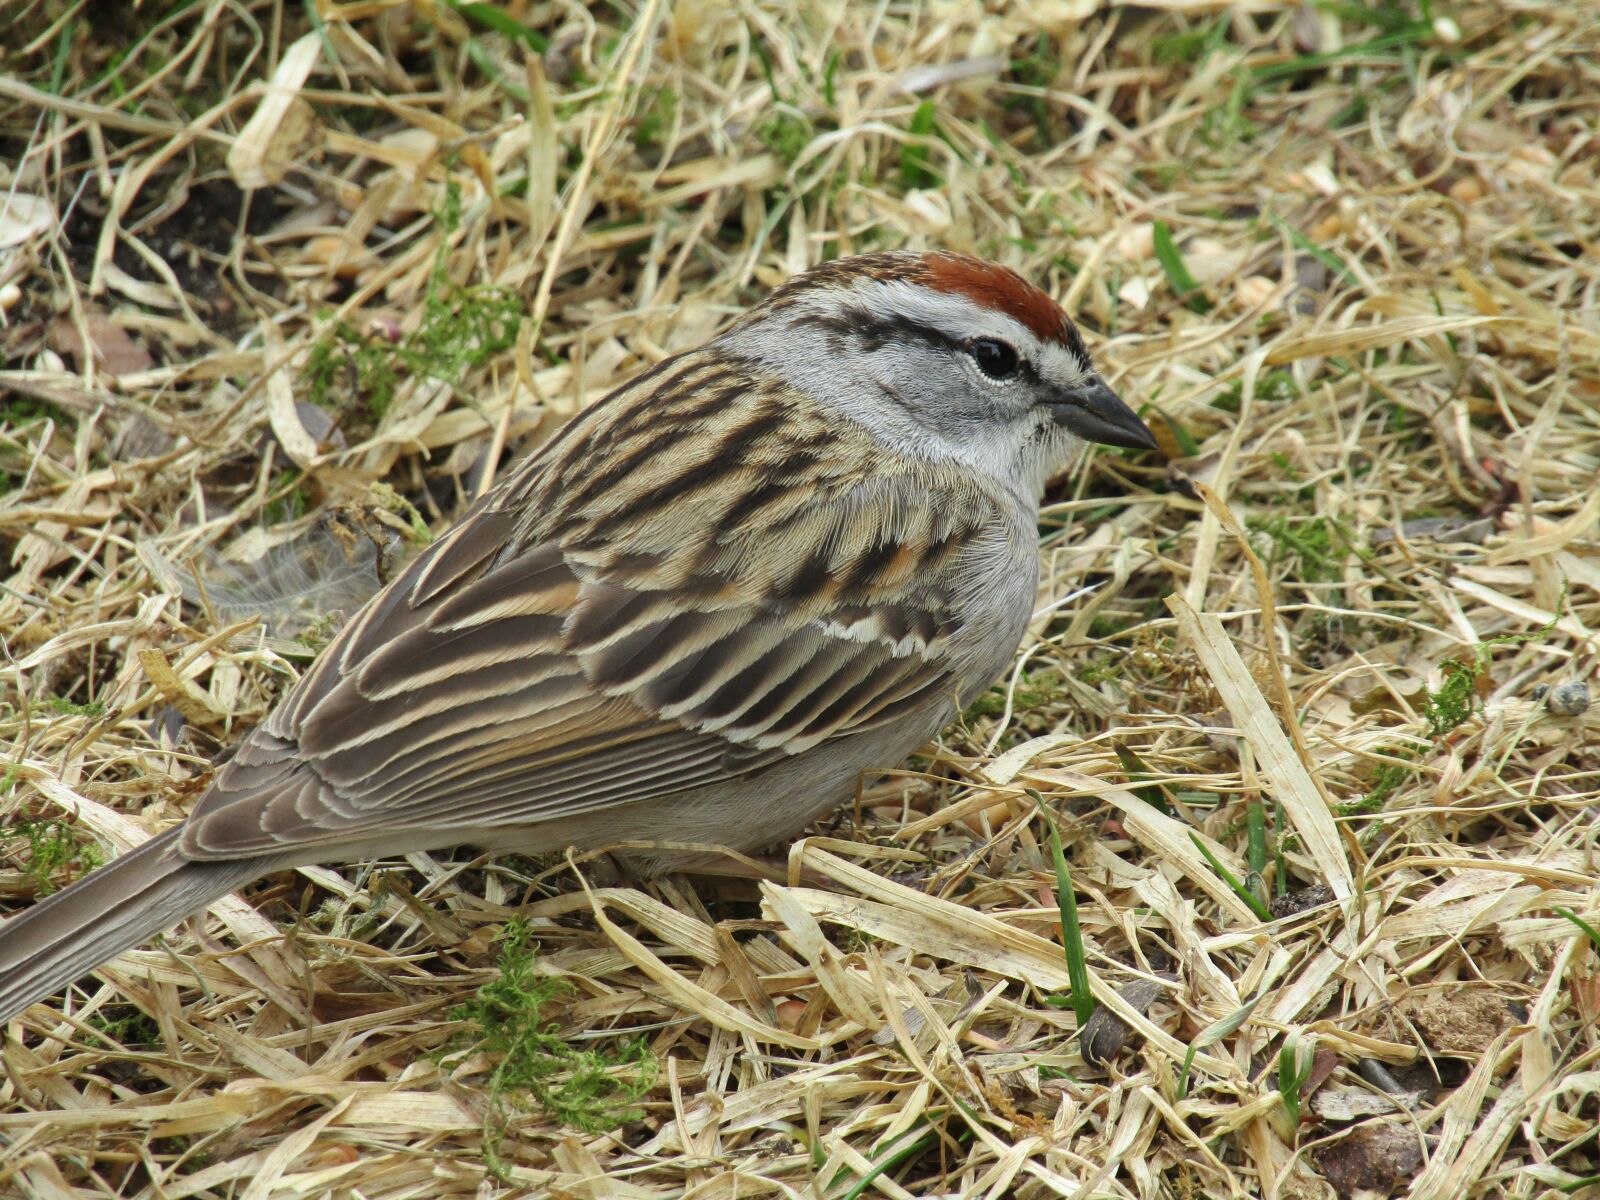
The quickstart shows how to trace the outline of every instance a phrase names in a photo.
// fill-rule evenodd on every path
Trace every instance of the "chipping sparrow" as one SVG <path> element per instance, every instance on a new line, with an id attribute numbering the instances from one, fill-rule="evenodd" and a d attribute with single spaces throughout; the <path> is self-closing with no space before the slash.
<path id="1" fill-rule="evenodd" d="M 836 260 L 792 280 L 706 345 L 662 361 L 575 418 L 357 613 L 273 712 L 219 769 L 186 821 L 0 926 L 0 1019 L 247 882 L 290 866 L 466 844 L 532 853 L 640 839 L 754 848 L 793 833 L 848 798 L 861 771 L 896 765 L 991 684 L 1010 662 L 1032 612 L 1038 572 L 1037 521 L 1042 484 L 1085 441 L 1153 448 L 1153 436 L 1095 373 L 1074 325 L 1049 297 L 1003 267 L 957 254 L 883 253 Z M 674 865 L 670 854 L 634 861 L 647 873 Z"/>

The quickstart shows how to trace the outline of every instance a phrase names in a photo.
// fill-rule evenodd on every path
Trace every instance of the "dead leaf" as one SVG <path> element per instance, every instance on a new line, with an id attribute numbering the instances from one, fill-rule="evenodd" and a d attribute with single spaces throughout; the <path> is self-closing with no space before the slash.
<path id="1" fill-rule="evenodd" d="M 1095 1066 L 1104 1067 L 1119 1053 L 1133 1031 L 1128 1023 L 1110 1009 L 1102 1005 L 1095 1009 L 1080 1034 L 1080 1049 L 1085 1061 Z M 1137 979 L 1119 988 L 1119 995 L 1137 1012 L 1145 1014 L 1163 990 L 1160 984 L 1147 979 Z"/>
<path id="2" fill-rule="evenodd" d="M 93 359 L 98 370 L 114 377 L 147 371 L 155 366 L 153 358 L 123 327 L 102 310 L 90 306 L 84 310 L 84 321 L 92 347 Z M 47 331 L 47 341 L 51 348 L 71 359 L 79 371 L 87 366 L 82 331 L 77 323 L 66 315 L 50 321 Z"/>
<path id="3" fill-rule="evenodd" d="M 1399 1112 L 1414 1107 L 1421 1099 L 1421 1093 L 1415 1092 L 1402 1093 L 1393 1097 L 1370 1089 L 1348 1088 L 1326 1088 L 1317 1092 L 1310 1100 L 1310 1110 L 1324 1121 L 1346 1122 Z"/>
<path id="4" fill-rule="evenodd" d="M 1418 1136 L 1413 1129 L 1391 1123 L 1370 1123 L 1358 1127 L 1348 1136 L 1320 1151 L 1316 1156 L 1327 1180 L 1343 1196 L 1349 1196 L 1358 1190 L 1393 1195 L 1403 1190 L 1422 1167 L 1423 1158 Z"/>

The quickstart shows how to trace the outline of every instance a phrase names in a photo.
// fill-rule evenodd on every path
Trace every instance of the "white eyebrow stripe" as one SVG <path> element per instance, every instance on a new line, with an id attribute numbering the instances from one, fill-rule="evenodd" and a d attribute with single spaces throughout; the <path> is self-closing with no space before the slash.
<path id="1" fill-rule="evenodd" d="M 851 289 L 852 298 L 858 300 L 876 318 L 888 320 L 910 319 L 928 325 L 960 343 L 982 335 L 1007 339 L 1024 356 L 1036 365 L 1041 375 L 1054 384 L 1071 387 L 1094 375 L 1093 366 L 1058 341 L 1040 339 L 1033 331 L 1008 314 L 981 304 L 964 295 L 941 292 L 911 282 L 868 280 Z"/>
<path id="2" fill-rule="evenodd" d="M 981 304 L 964 295 L 940 291 L 905 280 L 861 280 L 844 292 L 847 301 L 859 303 L 873 318 L 893 322 L 908 321 L 926 325 L 959 343 L 981 335 L 1008 339 L 1020 351 L 1036 361 L 1046 346 L 1035 334 L 1017 319 L 1004 312 Z M 807 306 L 815 311 L 837 310 L 838 294 L 808 298 Z"/>

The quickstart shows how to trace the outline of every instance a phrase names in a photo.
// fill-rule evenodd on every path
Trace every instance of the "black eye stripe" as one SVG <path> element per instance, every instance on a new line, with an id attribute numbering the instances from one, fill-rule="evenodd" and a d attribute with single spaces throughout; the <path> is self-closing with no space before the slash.
<path id="1" fill-rule="evenodd" d="M 971 356 L 973 345 L 978 341 L 993 341 L 1008 346 L 1017 357 L 1016 369 L 1005 381 L 1022 378 L 1038 383 L 1041 378 L 1033 362 L 1000 338 L 963 340 L 906 316 L 888 316 L 874 312 L 861 305 L 849 304 L 834 312 L 808 312 L 796 318 L 793 324 L 821 330 L 836 354 L 851 349 L 872 353 L 894 343 L 919 342 L 950 353 Z M 1088 370 L 1087 357 L 1083 354 L 1079 359 Z"/>

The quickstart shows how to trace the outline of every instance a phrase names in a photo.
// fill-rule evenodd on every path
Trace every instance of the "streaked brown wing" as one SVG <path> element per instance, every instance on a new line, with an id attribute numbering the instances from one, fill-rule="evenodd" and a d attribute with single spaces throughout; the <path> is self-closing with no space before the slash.
<path id="1" fill-rule="evenodd" d="M 953 693 L 958 681 L 945 649 L 956 624 L 943 589 L 918 583 L 980 529 L 968 496 L 925 496 L 926 486 L 839 470 L 841 452 L 825 458 L 792 444 L 817 432 L 805 421 L 772 422 L 736 393 L 719 406 L 705 405 L 701 384 L 699 405 L 670 444 L 704 451 L 673 469 L 655 461 L 612 483 L 609 505 L 587 482 L 637 436 L 658 445 L 674 408 L 660 401 L 647 415 L 617 402 L 522 470 L 410 566 L 350 622 L 274 714 L 242 743 L 192 814 L 183 845 L 196 857 L 225 857 L 360 840 L 383 832 L 532 823 L 695 788 L 743 775 L 823 741 L 874 727 Z M 789 551 L 776 561 L 753 543 L 778 536 Z M 752 502 L 767 509 L 767 520 L 751 521 Z"/>

